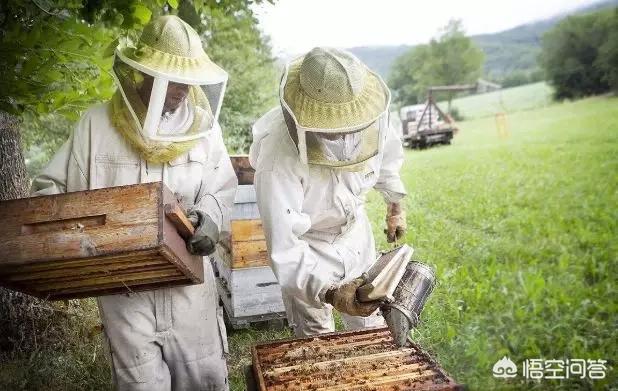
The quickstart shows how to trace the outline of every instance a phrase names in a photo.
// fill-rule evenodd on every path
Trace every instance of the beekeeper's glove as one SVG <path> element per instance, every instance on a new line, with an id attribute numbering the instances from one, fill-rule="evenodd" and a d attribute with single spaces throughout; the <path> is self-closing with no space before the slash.
<path id="1" fill-rule="evenodd" d="M 387 236 L 387 242 L 391 243 L 404 237 L 407 228 L 405 211 L 401 207 L 400 203 L 396 202 L 397 203 L 389 203 L 387 206 L 386 221 L 387 227 L 384 232 Z"/>
<path id="2" fill-rule="evenodd" d="M 357 300 L 356 292 L 359 287 L 365 284 L 365 278 L 364 275 L 333 289 L 328 290 L 325 295 L 325 301 L 330 304 L 339 311 L 354 316 L 358 316 L 367 317 L 377 310 L 382 303 L 381 301 L 361 302 Z"/>
<path id="3" fill-rule="evenodd" d="M 219 229 L 212 219 L 206 214 L 202 212 L 193 210 L 188 213 L 187 217 L 195 228 L 195 231 L 193 235 L 187 242 L 187 248 L 191 254 L 206 256 L 212 254 L 215 250 L 216 244 L 219 238 Z"/>

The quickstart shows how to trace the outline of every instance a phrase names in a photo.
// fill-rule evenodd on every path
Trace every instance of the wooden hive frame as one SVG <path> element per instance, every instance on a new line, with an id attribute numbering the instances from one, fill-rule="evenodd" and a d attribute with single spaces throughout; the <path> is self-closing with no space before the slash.
<path id="1" fill-rule="evenodd" d="M 258 344 L 252 347 L 253 373 L 257 389 L 261 391 L 296 390 L 321 390 L 325 391 L 364 390 L 386 391 L 403 390 L 463 390 L 464 388 L 447 375 L 441 367 L 424 351 L 411 340 L 405 348 L 397 348 L 387 328 L 375 328 L 357 331 L 329 333 L 311 337 L 282 340 Z"/>
<path id="2" fill-rule="evenodd" d="M 90 297 L 198 283 L 203 282 L 203 268 L 202 257 L 190 255 L 180 234 L 187 236 L 191 234 L 192 227 L 178 206 L 175 196 L 160 182 L 13 200 L 0 203 L 0 264 L 0 285 L 44 299 L 55 300 Z M 176 227 L 185 225 L 179 232 Z"/>

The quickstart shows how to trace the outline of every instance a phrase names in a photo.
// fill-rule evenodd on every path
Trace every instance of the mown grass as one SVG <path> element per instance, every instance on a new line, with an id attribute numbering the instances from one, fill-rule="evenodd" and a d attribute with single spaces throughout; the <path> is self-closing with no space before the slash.
<path id="1" fill-rule="evenodd" d="M 417 249 L 416 257 L 437 266 L 439 283 L 425 311 L 423 325 L 414 336 L 422 345 L 435 353 L 441 363 L 454 377 L 474 390 L 502 389 L 607 389 L 618 386 L 615 368 L 608 369 L 609 380 L 602 382 L 578 381 L 544 381 L 537 383 L 494 381 L 491 375 L 492 365 L 505 354 L 520 365 L 527 358 L 564 359 L 608 359 L 613 366 L 618 351 L 617 234 L 618 210 L 618 99 L 593 98 L 509 115 L 510 139 L 499 139 L 493 117 L 464 122 L 452 146 L 407 153 L 404 177 L 410 195 L 407 199 L 409 234 L 405 240 Z M 384 208 L 374 193 L 369 204 L 372 221 L 381 221 Z M 376 236 L 384 243 L 377 226 Z"/>
<path id="2" fill-rule="evenodd" d="M 482 94 L 466 96 L 452 100 L 452 104 L 466 120 L 491 116 L 500 112 L 511 112 L 536 109 L 548 106 L 552 103 L 551 97 L 552 93 L 552 88 L 544 82 L 540 82 Z M 446 109 L 446 102 L 440 102 L 439 104 L 442 109 Z"/>
<path id="3" fill-rule="evenodd" d="M 419 151 L 407 151 L 403 177 L 409 192 L 406 202 L 409 230 L 406 241 L 416 248 L 415 258 L 436 266 L 439 282 L 424 312 L 422 324 L 413 337 L 434 354 L 447 371 L 472 390 L 529 389 L 600 390 L 618 386 L 614 360 L 618 352 L 617 231 L 618 210 L 618 98 L 592 98 L 584 100 L 511 113 L 506 117 L 511 135 L 505 139 L 498 137 L 493 116 L 460 123 L 461 130 L 451 146 Z M 15 357 L 0 363 L 0 388 L 37 390 L 110 389 L 109 370 L 97 337 L 81 332 L 62 349 L 42 349 L 30 357 Z M 610 360 L 607 381 L 548 381 L 525 383 L 519 378 L 513 381 L 494 380 L 491 374 L 492 365 L 505 354 L 518 364 L 527 358 L 563 359 L 574 358 Z M 244 390 L 243 366 L 250 363 L 250 345 L 260 341 L 288 337 L 291 332 L 251 329 L 229 333 L 231 390 Z M 368 208 L 379 248 L 387 248 L 382 230 L 385 207 L 377 193 L 369 193 Z M 82 328 L 95 323 L 89 317 Z"/>

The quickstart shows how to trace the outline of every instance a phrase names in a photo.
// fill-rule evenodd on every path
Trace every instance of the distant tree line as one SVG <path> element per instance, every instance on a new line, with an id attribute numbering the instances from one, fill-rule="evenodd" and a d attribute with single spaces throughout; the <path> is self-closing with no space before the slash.
<path id="1" fill-rule="evenodd" d="M 569 99 L 603 93 L 613 90 L 618 92 L 618 7 L 585 15 L 567 17 L 543 36 L 543 50 L 541 56 L 541 61 L 547 80 L 554 88 L 555 98 L 560 99 Z"/>
<path id="2" fill-rule="evenodd" d="M 490 77 L 488 78 L 500 84 L 503 88 L 507 88 L 534 83 L 545 80 L 545 75 L 543 69 L 539 68 L 535 68 L 537 69 L 527 71 L 521 70 L 514 71 L 510 73 L 503 75 L 500 77 Z"/>
<path id="3" fill-rule="evenodd" d="M 461 21 L 452 19 L 440 32 L 438 37 L 430 40 L 428 44 L 415 46 L 397 58 L 392 66 L 388 83 L 394 95 L 394 102 L 399 105 L 407 105 L 421 102 L 426 99 L 427 90 L 429 86 L 474 83 L 481 75 L 484 58 L 483 52 L 465 34 Z M 450 102 L 454 96 L 454 92 L 444 93 L 450 109 Z"/>

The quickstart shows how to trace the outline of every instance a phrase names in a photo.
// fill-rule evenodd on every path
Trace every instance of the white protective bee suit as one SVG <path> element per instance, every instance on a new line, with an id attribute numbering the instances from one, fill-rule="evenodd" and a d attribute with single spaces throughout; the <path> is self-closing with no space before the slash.
<path id="1" fill-rule="evenodd" d="M 324 302 L 324 294 L 327 289 L 358 277 L 374 263 L 376 257 L 373 233 L 364 206 L 366 193 L 372 188 L 378 190 L 387 202 L 397 202 L 406 194 L 399 172 L 403 162 L 403 151 L 401 142 L 391 127 L 382 133 L 383 143 L 378 155 L 368 161 L 363 170 L 355 172 L 309 165 L 301 162 L 295 145 L 289 135 L 281 107 L 276 107 L 260 118 L 253 127 L 253 142 L 250 152 L 250 162 L 256 170 L 255 183 L 258 203 L 273 269 L 281 286 L 288 319 L 298 337 L 334 331 L 332 307 Z M 377 314 L 364 318 L 341 314 L 348 330 L 383 325 L 383 318 Z"/>
<path id="2" fill-rule="evenodd" d="M 190 286 L 99 297 L 98 302 L 105 338 L 111 354 L 114 383 L 119 390 L 228 390 L 225 355 L 227 348 L 226 332 L 215 286 L 215 280 L 209 258 L 204 257 L 204 283 Z M 41 174 L 34 179 L 33 190 L 35 196 L 161 181 L 180 197 L 185 207 L 209 216 L 221 232 L 229 232 L 229 218 L 237 183 L 218 123 L 204 120 L 197 128 L 202 135 L 190 150 L 165 163 L 147 162 L 115 127 L 111 119 L 111 102 L 92 106 L 82 117 L 69 139 L 61 148 Z M 184 103 L 175 111 L 160 118 L 159 131 L 164 135 L 189 129 L 195 113 Z M 178 24 L 180 20 L 169 16 L 166 23 Z"/>
<path id="3" fill-rule="evenodd" d="M 376 259 L 373 233 L 364 207 L 366 191 L 373 188 L 380 192 L 387 203 L 398 203 L 406 193 L 399 174 L 403 161 L 402 143 L 389 125 L 388 116 L 390 93 L 381 78 L 350 53 L 335 49 L 318 47 L 286 65 L 280 87 L 280 107 L 274 108 L 257 121 L 253 128 L 253 143 L 250 150 L 250 161 L 255 170 L 255 184 L 258 204 L 273 270 L 281 286 L 288 319 L 298 337 L 334 331 L 331 299 L 335 294 L 338 303 L 352 303 L 355 297 L 344 297 L 350 291 L 343 288 L 369 269 Z M 353 308 L 346 305 L 342 312 L 345 329 L 356 329 L 385 324 L 376 310 L 367 317 L 353 316 L 343 312 L 366 313 L 353 303 Z"/>

